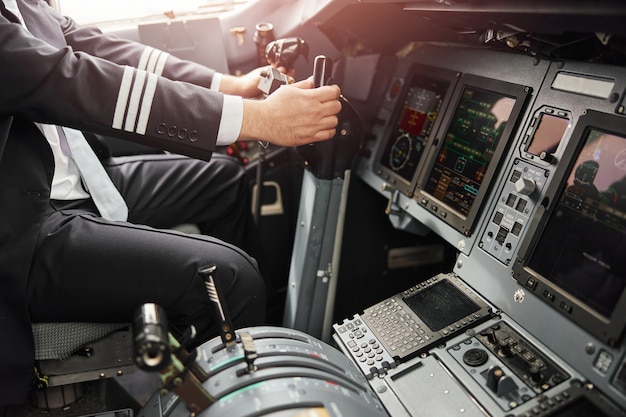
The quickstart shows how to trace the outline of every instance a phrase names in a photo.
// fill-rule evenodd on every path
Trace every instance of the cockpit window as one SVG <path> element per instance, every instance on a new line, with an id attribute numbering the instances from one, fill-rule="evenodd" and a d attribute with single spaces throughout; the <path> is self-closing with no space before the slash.
<path id="1" fill-rule="evenodd" d="M 185 17 L 199 15 L 213 14 L 231 10 L 245 3 L 250 0 L 110 0 L 51 0 L 52 5 L 63 14 L 70 16 L 79 23 L 83 25 L 116 26 L 163 20 L 168 18 Z"/>

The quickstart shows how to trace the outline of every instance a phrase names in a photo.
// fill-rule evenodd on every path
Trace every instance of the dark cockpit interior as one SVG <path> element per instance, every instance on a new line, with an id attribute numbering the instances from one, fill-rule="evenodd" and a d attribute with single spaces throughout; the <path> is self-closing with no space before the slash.
<path id="1" fill-rule="evenodd" d="M 555 416 L 626 416 L 626 17 L 626 3 L 621 1 L 453 0 L 254 0 L 235 10 L 208 16 L 182 16 L 106 29 L 231 74 L 244 74 L 259 64 L 259 35 L 271 26 L 273 39 L 288 39 L 291 49 L 300 48 L 292 58 L 297 80 L 313 74 L 323 83 L 338 83 L 344 100 L 336 136 L 329 142 L 297 148 L 264 147 L 253 141 L 221 150 L 246 165 L 259 229 L 266 247 L 271 291 L 267 326 L 234 330 L 234 345 L 217 336 L 188 357 L 173 349 L 171 358 L 188 360 L 174 371 L 183 385 L 165 384 L 146 399 L 120 413 L 149 417 L 208 416 Z M 152 152 L 149 147 L 131 146 L 117 138 L 104 138 L 113 154 Z M 144 317 L 143 326 L 157 325 Z M 130 329 L 126 341 L 136 342 Z"/>

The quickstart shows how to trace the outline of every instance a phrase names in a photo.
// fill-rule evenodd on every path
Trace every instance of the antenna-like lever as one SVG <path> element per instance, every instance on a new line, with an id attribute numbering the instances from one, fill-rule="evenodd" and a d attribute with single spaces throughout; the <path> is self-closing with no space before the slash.
<path id="1" fill-rule="evenodd" d="M 198 272 L 201 276 L 204 282 L 210 299 L 214 307 L 215 316 L 218 326 L 221 338 L 226 347 L 230 347 L 236 344 L 236 336 L 234 329 L 224 302 L 216 286 L 214 278 L 214 274 L 217 268 L 216 264 L 201 268 Z"/>

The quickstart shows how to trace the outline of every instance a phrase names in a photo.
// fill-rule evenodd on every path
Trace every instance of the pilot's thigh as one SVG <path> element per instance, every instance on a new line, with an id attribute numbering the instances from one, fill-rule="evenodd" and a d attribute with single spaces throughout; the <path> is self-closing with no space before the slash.
<path id="1" fill-rule="evenodd" d="M 245 246 L 250 219 L 249 187 L 242 164 L 234 158 L 216 152 L 208 162 L 177 155 L 155 154 L 111 158 L 105 162 L 106 170 L 120 190 L 129 207 L 129 221 L 133 223 L 144 224 L 159 228 L 170 228 L 183 223 L 192 223 L 198 225 L 204 234 L 214 236 L 240 246 Z"/>
<path id="2" fill-rule="evenodd" d="M 187 326 L 194 323 L 203 339 L 217 334 L 207 291 L 197 272 L 200 267 L 216 264 L 215 278 L 235 325 L 239 327 L 262 324 L 265 312 L 265 288 L 255 261 L 240 249 L 217 239 L 201 235 L 190 235 L 120 222 L 110 222 L 94 216 L 81 214 L 76 210 L 52 212 L 45 224 L 40 244 L 35 254 L 29 282 L 29 300 L 32 321 L 130 322 L 137 307 L 146 302 L 155 302 L 164 307 L 174 331 L 182 331 Z"/>

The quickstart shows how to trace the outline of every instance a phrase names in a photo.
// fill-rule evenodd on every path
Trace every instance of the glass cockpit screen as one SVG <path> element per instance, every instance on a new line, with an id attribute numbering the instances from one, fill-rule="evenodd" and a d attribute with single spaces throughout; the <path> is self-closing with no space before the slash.
<path id="1" fill-rule="evenodd" d="M 471 87 L 465 87 L 445 137 L 424 188 L 426 192 L 445 204 L 464 218 L 470 211 L 496 152 L 499 143 L 516 103 L 516 99 L 499 93 Z"/>
<path id="2" fill-rule="evenodd" d="M 553 181 L 546 194 L 553 202 L 545 212 L 538 211 L 535 221 L 537 228 L 528 233 L 513 269 L 515 280 L 533 290 L 538 296 L 571 320 L 610 345 L 617 345 L 626 332 L 626 222 L 626 120 L 618 116 L 589 110 L 580 117 L 563 156 L 563 163 L 556 170 Z"/>
<path id="3" fill-rule="evenodd" d="M 414 65 L 407 79 L 411 81 L 405 86 L 402 97 L 396 109 L 392 125 L 387 132 L 383 147 L 377 159 L 378 168 L 383 170 L 385 174 L 394 180 L 397 188 L 406 193 L 412 191 L 412 182 L 420 166 L 420 161 L 424 152 L 426 145 L 438 126 L 437 119 L 443 109 L 447 94 L 452 82 L 456 80 L 456 73 Z M 425 74 L 437 73 L 437 78 Z"/>
<path id="4" fill-rule="evenodd" d="M 626 137 L 620 136 L 594 129 L 589 129 L 584 145 L 574 164 L 561 196 L 529 263 L 529 267 L 606 318 L 610 318 L 619 299 L 626 286 L 626 195 Z"/>
<path id="5" fill-rule="evenodd" d="M 449 84 L 435 81 L 427 81 L 418 76 L 414 76 L 405 98 L 403 106 L 395 127 L 388 138 L 387 145 L 380 161 L 385 166 L 389 168 L 403 178 L 410 182 L 414 174 L 437 115 L 447 88 Z"/>

